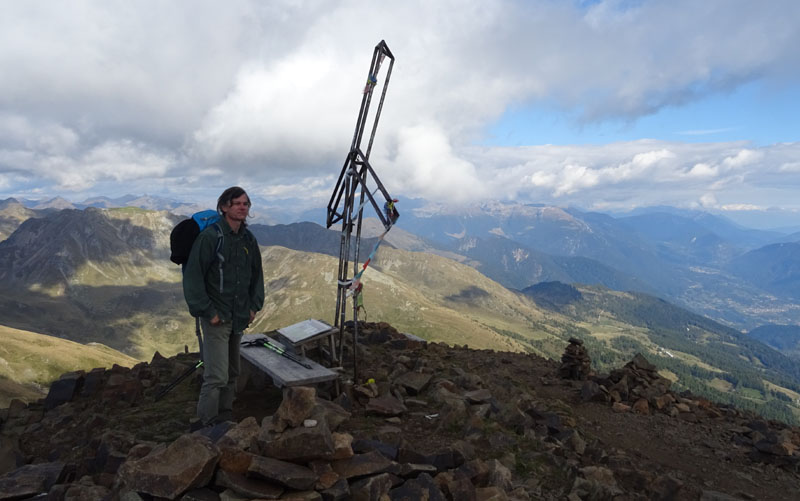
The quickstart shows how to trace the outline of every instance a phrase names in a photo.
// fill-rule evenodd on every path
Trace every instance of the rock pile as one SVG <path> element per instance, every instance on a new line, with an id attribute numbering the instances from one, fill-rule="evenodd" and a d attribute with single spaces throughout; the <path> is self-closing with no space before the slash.
<path id="1" fill-rule="evenodd" d="M 591 360 L 584 346 L 582 340 L 575 338 L 570 338 L 564 353 L 561 358 L 561 365 L 559 369 L 559 373 L 563 379 L 581 380 L 585 380 L 592 374 L 591 365 Z"/>
<path id="2" fill-rule="evenodd" d="M 511 484 L 511 471 L 497 460 L 483 461 L 468 442 L 455 440 L 435 441 L 435 449 L 423 450 L 406 441 L 402 429 L 392 426 L 412 412 L 433 431 L 465 421 L 472 406 L 487 410 L 492 396 L 470 375 L 462 372 L 461 382 L 473 390 L 462 393 L 457 384 L 434 377 L 434 371 L 418 366 L 418 359 L 398 353 L 391 378 L 382 371 L 374 372 L 380 382 L 348 387 L 335 402 L 318 397 L 315 388 L 285 388 L 278 411 L 259 422 L 253 416 L 190 434 L 185 432 L 195 403 L 184 394 L 196 395 L 196 384 L 178 388 L 159 404 L 152 403 L 152 394 L 183 372 L 191 361 L 189 356 L 168 360 L 157 354 L 150 364 L 66 374 L 52 385 L 47 399 L 27 405 L 17 401 L 2 416 L 3 446 L 0 499 L 19 499 L 47 493 L 49 499 L 124 499 L 131 501 L 142 499 L 366 499 L 514 499 L 530 499 L 524 489 Z M 364 343 L 411 351 L 424 350 L 424 342 L 405 337 L 385 324 L 364 330 Z M 386 421 L 372 433 L 362 434 L 356 425 L 346 430 L 353 406 L 365 420 Z M 419 411 L 430 404 L 423 398 L 435 383 L 440 412 Z"/>
<path id="3" fill-rule="evenodd" d="M 641 354 L 637 355 L 621 369 L 612 370 L 607 376 L 597 376 L 585 382 L 580 390 L 583 401 L 609 402 L 615 412 L 648 415 L 655 413 L 662 413 L 687 422 L 697 423 L 708 420 L 726 419 L 735 423 L 730 429 L 733 435 L 733 441 L 736 445 L 753 447 L 750 453 L 751 460 L 794 468 L 800 465 L 800 429 L 778 422 L 759 419 L 754 415 L 726 405 L 716 404 L 687 392 L 676 393 L 670 390 L 671 381 L 658 374 L 658 369 Z"/>
<path id="4" fill-rule="evenodd" d="M 351 415 L 337 404 L 317 398 L 314 388 L 299 387 L 284 390 L 284 397 L 277 413 L 258 424 L 255 418 L 246 418 L 237 424 L 227 423 L 205 431 L 183 436 L 168 446 L 137 446 L 129 451 L 128 458 L 118 469 L 114 490 L 129 498 L 133 492 L 171 499 L 296 499 L 300 500 L 379 499 L 386 495 L 391 499 L 445 499 L 445 492 L 465 492 L 470 498 L 506 492 L 490 482 L 498 476 L 498 468 L 472 457 L 464 456 L 464 447 L 456 447 L 443 452 L 451 461 L 442 461 L 439 455 L 429 457 L 412 450 L 372 440 L 356 439 L 349 433 L 336 431 Z"/>
<path id="5" fill-rule="evenodd" d="M 715 469 L 721 459 L 731 461 L 739 449 L 749 451 L 748 468 L 775 468 L 767 473 L 773 479 L 780 468 L 752 463 L 751 459 L 794 468 L 800 437 L 796 429 L 671 390 L 669 384 L 642 355 L 604 377 L 589 374 L 584 384 L 555 377 L 561 372 L 556 364 L 521 353 L 505 353 L 423 342 L 399 333 L 387 324 L 359 325 L 361 384 L 343 384 L 343 392 L 334 398 L 323 389 L 301 388 L 245 390 L 237 405 L 249 398 L 274 399 L 274 407 L 235 407 L 241 419 L 187 434 L 196 403 L 197 381 L 185 381 L 159 403 L 151 396 L 195 362 L 188 354 L 169 359 L 159 356 L 135 367 L 66 374 L 52 386 L 47 399 L 27 405 L 17 401 L 0 413 L 0 499 L 123 500 L 179 499 L 184 501 L 274 499 L 313 500 L 431 500 L 728 499 L 690 476 L 659 463 L 646 463 L 638 449 L 631 453 L 597 438 L 599 427 L 576 414 L 576 409 L 600 412 L 613 423 L 621 419 L 630 427 L 645 422 L 648 431 L 666 432 L 685 447 L 694 447 L 687 432 L 713 422 L 714 429 L 724 429 L 728 444 L 708 443 Z M 621 415 L 583 400 L 611 404 Z M 263 409 L 262 413 L 244 414 L 242 410 Z"/>

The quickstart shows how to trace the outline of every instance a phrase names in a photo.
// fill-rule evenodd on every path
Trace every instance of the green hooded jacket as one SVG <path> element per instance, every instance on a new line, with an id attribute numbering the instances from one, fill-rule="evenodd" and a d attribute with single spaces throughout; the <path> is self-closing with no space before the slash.
<path id="1" fill-rule="evenodd" d="M 242 332 L 249 323 L 249 311 L 258 312 L 263 306 L 265 294 L 260 250 L 256 239 L 245 226 L 240 227 L 239 233 L 234 233 L 223 216 L 217 223 L 222 232 L 222 243 L 220 252 L 223 258 L 222 265 L 222 290 L 220 290 L 220 272 L 217 254 L 218 233 L 212 224 L 199 234 L 194 243 L 184 270 L 183 279 L 184 296 L 192 316 L 212 319 L 216 314 L 224 324 L 232 325 L 232 332 Z"/>

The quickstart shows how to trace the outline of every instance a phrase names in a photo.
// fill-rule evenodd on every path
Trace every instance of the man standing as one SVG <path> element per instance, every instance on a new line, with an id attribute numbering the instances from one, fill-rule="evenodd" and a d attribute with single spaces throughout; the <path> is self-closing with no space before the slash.
<path id="1" fill-rule="evenodd" d="M 195 240 L 184 271 L 183 280 L 184 295 L 191 314 L 200 319 L 204 339 L 203 348 L 204 375 L 197 406 L 197 414 L 203 426 L 231 419 L 237 378 L 240 370 L 240 343 L 243 331 L 253 320 L 257 311 L 262 309 L 265 295 L 260 251 L 256 239 L 245 225 L 252 202 L 241 187 L 230 187 L 218 198 L 217 211 L 221 216 L 218 222 L 206 228 Z"/>

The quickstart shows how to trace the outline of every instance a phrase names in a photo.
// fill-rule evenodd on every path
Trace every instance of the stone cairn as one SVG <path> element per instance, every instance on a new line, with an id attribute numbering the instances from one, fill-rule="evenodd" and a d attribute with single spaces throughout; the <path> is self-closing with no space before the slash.
<path id="1" fill-rule="evenodd" d="M 575 338 L 569 338 L 569 344 L 561 358 L 561 365 L 559 369 L 559 374 L 563 379 L 580 380 L 586 380 L 591 374 L 591 360 L 584 346 L 582 340 Z"/>
<path id="2" fill-rule="evenodd" d="M 793 470 L 800 467 L 800 429 L 776 421 L 766 420 L 752 413 L 722 404 L 717 404 L 686 391 L 676 393 L 670 389 L 672 382 L 658 373 L 658 368 L 639 353 L 621 369 L 614 369 L 606 376 L 594 376 L 584 382 L 581 391 L 582 400 L 610 403 L 614 412 L 647 415 L 662 413 L 682 421 L 700 423 L 712 420 L 733 423 L 729 428 L 736 446 L 752 447 L 748 455 L 753 462 L 773 464 Z"/>

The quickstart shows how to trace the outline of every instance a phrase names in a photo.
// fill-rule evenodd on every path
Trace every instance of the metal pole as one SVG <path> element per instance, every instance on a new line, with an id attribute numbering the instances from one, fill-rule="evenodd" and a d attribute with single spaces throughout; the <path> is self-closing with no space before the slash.
<path id="1" fill-rule="evenodd" d="M 358 271 L 363 213 L 366 197 L 374 208 L 381 222 L 388 231 L 393 221 L 387 219 L 370 192 L 367 184 L 371 177 L 376 183 L 387 203 L 392 200 L 369 164 L 369 159 L 394 62 L 394 57 L 385 42 L 381 40 L 374 49 L 349 152 L 328 205 L 326 224 L 329 228 L 338 221 L 342 221 L 337 289 L 337 299 L 334 325 L 339 327 L 339 361 L 344 358 L 344 330 L 347 295 L 351 283 Z M 369 136 L 369 143 L 365 155 L 361 149 L 361 144 L 366 127 L 373 92 L 376 85 L 379 71 L 385 56 L 390 59 L 387 75 L 382 85 L 381 96 Z M 358 295 L 361 291 L 354 291 L 353 300 L 353 353 L 354 381 L 358 380 L 357 349 L 358 325 Z M 349 278 L 350 248 L 354 222 L 356 229 L 353 263 L 353 278 Z M 361 188 L 359 203 L 356 207 L 356 189 Z M 337 210 L 342 203 L 342 211 Z"/>

